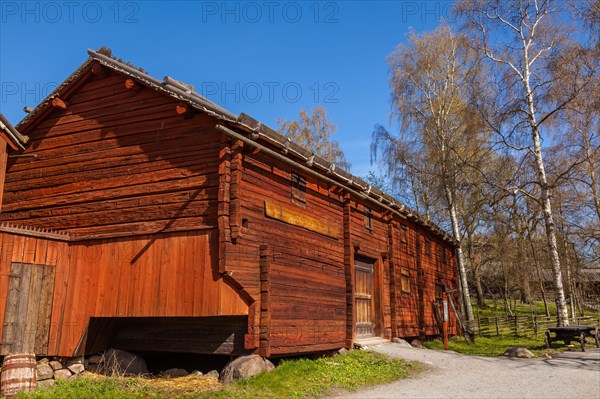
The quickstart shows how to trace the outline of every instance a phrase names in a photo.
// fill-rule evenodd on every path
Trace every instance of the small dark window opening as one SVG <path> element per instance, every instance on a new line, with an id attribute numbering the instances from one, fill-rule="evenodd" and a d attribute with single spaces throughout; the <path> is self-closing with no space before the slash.
<path id="1" fill-rule="evenodd" d="M 403 293 L 408 293 L 409 295 L 411 291 L 410 286 L 410 275 L 408 271 L 404 269 L 401 273 L 401 289 Z"/>
<path id="2" fill-rule="evenodd" d="M 443 285 L 441 281 L 438 281 L 435 286 L 435 293 L 436 299 L 443 299 Z"/>
<path id="3" fill-rule="evenodd" d="M 306 197 L 306 177 L 293 173 L 291 175 L 291 195 L 292 203 L 303 206 L 307 204 Z"/>
<path id="4" fill-rule="evenodd" d="M 425 241 L 425 254 L 428 256 L 432 255 L 431 254 L 431 240 L 428 238 L 426 238 Z"/>
<path id="5" fill-rule="evenodd" d="M 369 207 L 365 206 L 364 209 L 364 225 L 371 233 L 373 230 L 372 215 L 372 211 Z"/>
<path id="6" fill-rule="evenodd" d="M 441 247 L 440 248 L 440 260 L 442 264 L 446 265 L 448 260 L 447 257 L 447 253 L 445 248 Z"/>
<path id="7" fill-rule="evenodd" d="M 403 246 L 407 247 L 408 245 L 408 231 L 407 226 L 403 225 L 400 225 L 400 231 L 399 229 L 400 237 L 400 242 Z"/>

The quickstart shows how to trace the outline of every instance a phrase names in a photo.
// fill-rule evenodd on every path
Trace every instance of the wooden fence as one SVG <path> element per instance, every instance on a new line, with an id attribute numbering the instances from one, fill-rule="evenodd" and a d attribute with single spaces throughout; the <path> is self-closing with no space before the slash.
<path id="1" fill-rule="evenodd" d="M 483 318 L 478 318 L 469 323 L 476 336 L 508 336 L 506 335 L 521 336 L 543 334 L 548 328 L 557 326 L 557 317 L 549 317 L 537 315 L 525 315 L 523 316 L 502 316 Z M 597 325 L 599 321 L 598 318 L 587 316 L 585 317 L 579 317 L 575 320 L 571 320 L 571 324 L 584 325 Z"/>

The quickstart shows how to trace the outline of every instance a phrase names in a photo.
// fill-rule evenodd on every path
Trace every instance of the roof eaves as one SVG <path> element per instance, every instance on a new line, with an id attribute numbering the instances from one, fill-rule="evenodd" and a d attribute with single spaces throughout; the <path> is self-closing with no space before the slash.
<path id="1" fill-rule="evenodd" d="M 22 150 L 26 149 L 25 148 L 25 144 L 29 141 L 29 137 L 20 133 L 8 120 L 4 115 L 0 113 L 0 130 L 6 133 L 6 134 L 11 141 L 13 145 Z"/>
<path id="2" fill-rule="evenodd" d="M 242 113 L 239 117 L 195 92 L 192 87 L 167 76 L 161 81 L 128 64 L 92 50 L 88 49 L 89 58 L 37 106 L 17 125 L 17 130 L 34 120 L 37 114 L 64 91 L 68 85 L 79 77 L 95 61 L 110 69 L 132 78 L 143 84 L 188 104 L 194 108 L 204 112 L 220 120 L 226 121 L 250 133 L 253 140 L 263 139 L 281 148 L 283 152 L 301 159 L 309 166 L 320 170 L 340 183 L 362 193 L 376 199 L 383 205 L 393 209 L 408 219 L 413 221 L 435 233 L 446 241 L 456 245 L 456 240 L 439 227 L 387 194 L 348 172 L 338 168 L 335 163 L 329 162 L 286 138 L 281 134 L 247 115 Z"/>

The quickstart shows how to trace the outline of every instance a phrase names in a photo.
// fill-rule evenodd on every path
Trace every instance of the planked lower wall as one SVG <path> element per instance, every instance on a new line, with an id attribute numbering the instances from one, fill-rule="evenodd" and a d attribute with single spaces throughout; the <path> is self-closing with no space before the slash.
<path id="1" fill-rule="evenodd" d="M 215 259 L 213 254 L 215 231 L 202 233 L 186 232 L 106 240 L 74 244 L 71 249 L 71 263 L 56 274 L 55 297 L 64 299 L 55 302 L 53 312 L 55 323 L 50 332 L 50 348 L 53 353 L 72 353 L 87 324 L 89 317 L 200 316 L 247 315 L 247 306 L 232 288 L 226 285 L 215 272 Z"/>
<path id="2" fill-rule="evenodd" d="M 184 232 L 77 243 L 60 242 L 10 233 L 0 233 L 2 256 L 0 263 L 0 298 L 6 298 L 10 276 L 10 263 L 49 265 L 56 268 L 49 335 L 48 354 L 62 356 L 73 355 L 91 317 L 150 317 L 247 315 L 248 307 L 241 299 L 235 290 L 226 284 L 215 271 L 216 266 L 214 254 L 216 231 Z M 5 314 L 5 301 L 0 299 L 0 320 Z"/>

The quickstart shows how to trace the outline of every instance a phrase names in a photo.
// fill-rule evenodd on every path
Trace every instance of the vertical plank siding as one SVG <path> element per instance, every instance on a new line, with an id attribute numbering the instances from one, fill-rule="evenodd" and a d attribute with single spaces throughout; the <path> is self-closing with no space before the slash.
<path id="1" fill-rule="evenodd" d="M 234 290 L 221 280 L 213 278 L 213 271 L 216 266 L 215 259 L 210 258 L 210 241 L 216 239 L 215 232 L 201 234 L 190 232 L 183 232 L 156 236 L 141 236 L 133 239 L 103 240 L 97 242 L 73 245 L 75 256 L 69 274 L 65 279 L 67 283 L 66 298 L 74 298 L 74 304 L 62 311 L 58 325 L 69 325 L 75 336 L 81 336 L 90 317 L 208 316 L 237 315 L 247 315 L 247 307 Z M 77 343 L 55 329 L 51 333 L 51 348 L 58 353 L 72 353 Z M 84 299 L 89 291 L 98 293 Z M 59 271 L 58 278 L 63 277 Z"/>
<path id="2" fill-rule="evenodd" d="M 51 315 L 46 311 L 53 306 L 47 304 L 52 300 L 44 294 L 53 292 L 55 276 L 55 271 L 69 258 L 68 243 L 40 238 L 0 232 L 0 321 L 0 337 L 3 337 L 0 353 L 5 354 L 12 350 L 38 350 L 40 354 L 48 352 L 48 333 L 51 322 Z M 25 318 L 20 325 L 26 330 L 17 332 L 5 330 L 14 328 L 19 320 L 13 319 L 21 316 Z M 36 307 L 28 307 L 29 302 L 35 302 Z M 36 274 L 37 278 L 31 278 L 32 274 Z"/>
<path id="3" fill-rule="evenodd" d="M 2 247 L 2 258 L 0 262 L 0 298 L 8 298 L 0 301 L 0 315 L 5 316 L 6 306 L 13 302 L 8 295 L 11 272 L 11 265 L 21 264 L 25 273 L 37 272 L 37 268 L 27 266 L 33 258 L 36 263 L 57 268 L 53 278 L 54 298 L 52 302 L 52 318 L 43 322 L 49 324 L 48 353 L 61 356 L 71 356 L 84 333 L 90 317 L 209 316 L 247 315 L 248 307 L 235 291 L 221 279 L 215 279 L 213 272 L 217 261 L 210 256 L 210 242 L 216 239 L 216 231 L 202 233 L 186 232 L 95 241 L 68 244 L 0 232 Z M 36 258 L 41 247 L 45 248 L 44 257 Z"/>

